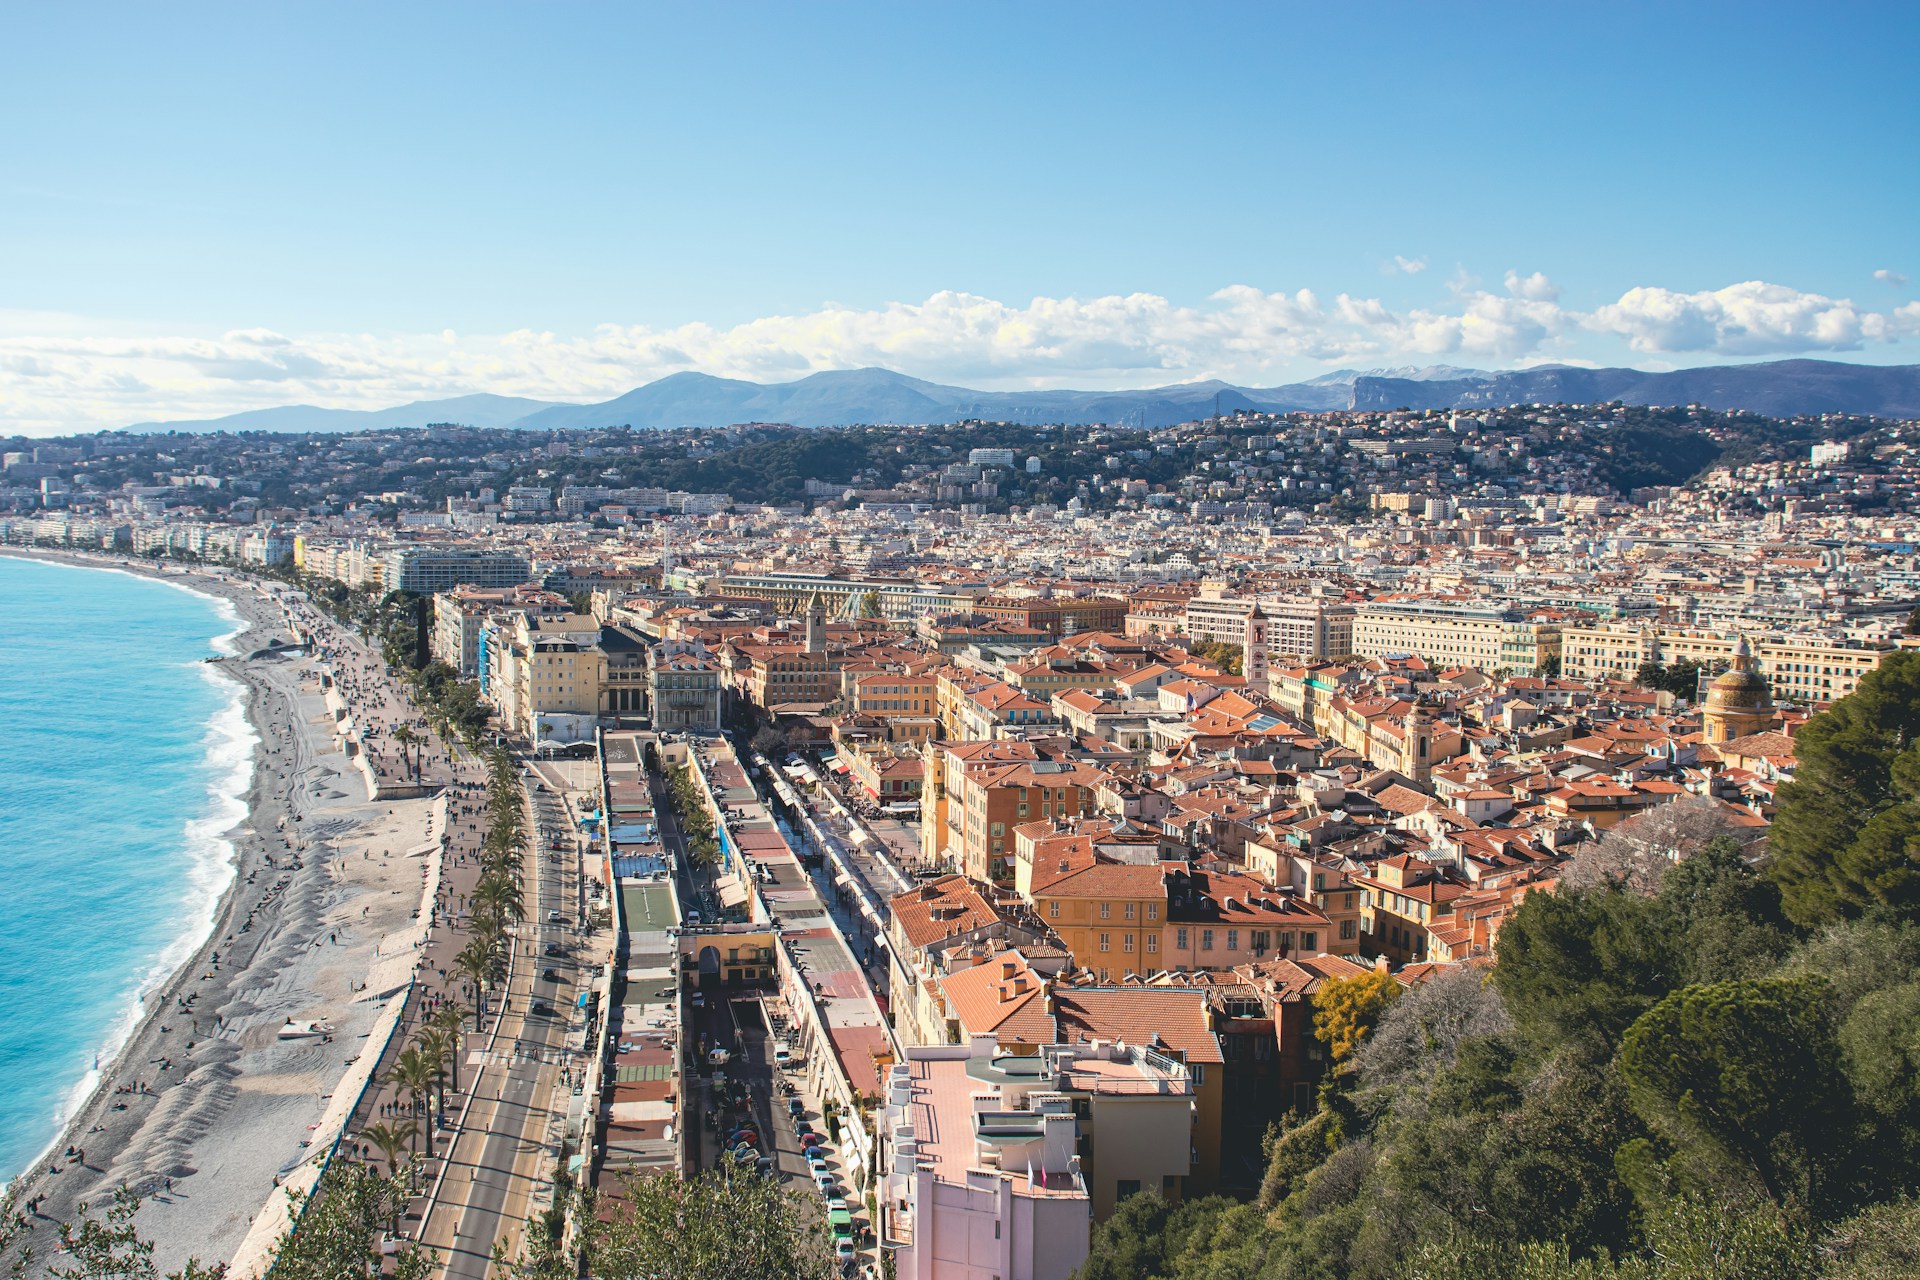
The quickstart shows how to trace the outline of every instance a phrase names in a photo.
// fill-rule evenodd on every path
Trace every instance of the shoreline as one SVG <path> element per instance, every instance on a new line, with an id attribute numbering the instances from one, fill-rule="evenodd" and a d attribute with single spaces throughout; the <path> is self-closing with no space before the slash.
<path id="1" fill-rule="evenodd" d="M 387 1001 L 361 989 L 380 959 L 380 942 L 399 939 L 418 912 L 424 867 L 396 854 L 426 837 L 430 799 L 373 801 L 341 753 L 339 734 L 320 700 L 314 659 L 266 652 L 270 639 L 291 640 L 281 603 L 241 575 L 137 564 L 115 557 L 7 548 L 2 553 L 74 567 L 147 577 L 220 603 L 235 616 L 235 630 L 214 639 L 216 679 L 233 681 L 233 697 L 216 719 L 238 708 L 244 720 L 245 774 L 209 781 L 209 811 L 187 824 L 225 819 L 222 794 L 239 806 L 238 816 L 205 835 L 223 846 L 219 884 L 177 961 L 143 980 L 119 1046 L 102 1045 L 99 1063 L 62 1100 L 67 1114 L 60 1131 L 32 1165 L 6 1185 L 17 1206 L 44 1197 L 29 1219 L 37 1273 L 56 1257 L 58 1227 L 82 1200 L 101 1205 L 116 1185 L 127 1184 L 146 1199 L 136 1223 L 164 1269 L 196 1256 L 209 1265 L 227 1261 L 287 1176 L 328 1150 L 315 1131 L 360 1057 Z M 282 1020 L 320 1022 L 334 1034 L 288 1039 L 281 1035 Z M 85 1163 L 64 1158 L 68 1147 L 86 1153 Z"/>
<path id="2" fill-rule="evenodd" d="M 252 720 L 248 683 L 224 672 L 213 681 L 223 692 L 224 703 L 206 723 L 210 736 L 222 733 L 222 720 L 237 721 L 243 732 L 245 777 L 229 788 L 219 780 L 208 782 L 208 813 L 186 819 L 182 835 L 190 841 L 195 828 L 220 820 L 219 809 L 229 802 L 241 811 L 234 820 L 222 822 L 209 833 L 220 850 L 217 861 L 199 859 L 187 848 L 185 876 L 190 882 L 200 870 L 212 868 L 219 882 L 203 905 L 203 924 L 172 939 L 138 978 L 129 1003 L 122 1008 L 102 1042 L 94 1048 L 94 1065 L 61 1094 L 55 1131 L 22 1169 L 0 1171 L 0 1196 L 12 1195 L 51 1161 L 102 1082 L 117 1071 L 129 1045 L 158 1007 L 149 1007 L 150 998 L 166 989 L 209 943 L 238 877 L 239 850 L 233 833 L 247 821 L 247 800 L 255 779 L 254 756 L 261 740 L 260 728 Z M 154 580 L 215 604 L 222 623 L 230 623 L 233 629 L 210 638 L 209 644 L 221 658 L 239 653 L 239 640 L 257 625 L 230 599 L 162 577 L 91 559 L 81 554 L 0 548 L 0 555 Z M 210 744 L 202 767 L 215 769 L 217 744 Z"/>
<path id="3" fill-rule="evenodd" d="M 209 943 L 238 877 L 239 851 L 234 833 L 248 821 L 248 798 L 254 783 L 256 754 L 263 738 L 249 710 L 249 685 L 223 672 L 207 676 L 224 700 L 206 724 L 211 740 L 202 763 L 211 776 L 207 788 L 208 813 L 189 817 L 183 825 L 187 863 L 182 874 L 191 887 L 206 879 L 206 895 L 184 904 L 201 923 L 170 940 L 140 976 L 130 998 L 94 1052 L 94 1064 L 62 1094 L 56 1131 L 23 1169 L 9 1173 L 0 1186 L 0 1195 L 50 1163 L 77 1116 L 104 1080 L 116 1071 L 128 1045 L 156 1009 L 148 1006 L 152 997 L 166 989 Z M 229 600 L 186 589 L 221 606 L 222 621 L 232 621 L 234 629 L 212 639 L 212 646 L 225 657 L 237 652 L 237 640 L 254 626 Z M 231 764 L 219 755 L 224 741 L 245 747 Z M 203 839 L 209 847 L 206 853 L 196 852 L 192 846 Z"/>

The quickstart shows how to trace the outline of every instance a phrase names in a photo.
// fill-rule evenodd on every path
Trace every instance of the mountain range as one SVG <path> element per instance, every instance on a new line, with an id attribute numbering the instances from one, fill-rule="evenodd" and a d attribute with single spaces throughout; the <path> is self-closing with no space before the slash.
<path id="1" fill-rule="evenodd" d="M 1744 409 L 1777 416 L 1840 412 L 1902 418 L 1920 417 L 1920 365 L 1878 366 L 1811 360 L 1790 360 L 1662 372 L 1553 365 L 1496 373 L 1448 366 L 1338 371 L 1304 382 L 1260 389 L 1209 381 L 1138 390 L 989 392 L 933 383 L 880 368 L 819 372 L 792 382 L 767 384 L 690 372 L 671 374 L 602 403 L 572 404 L 479 394 L 370 411 L 295 405 L 249 411 L 217 419 L 136 424 L 128 430 L 346 432 L 453 422 L 473 427 L 560 430 L 626 425 L 647 429 L 775 422 L 811 427 L 875 423 L 943 423 L 982 419 L 1034 424 L 1092 424 L 1157 427 L 1239 409 L 1273 411 L 1417 408 L 1480 408 L 1529 403 L 1590 403 L 1616 400 L 1641 405 L 1700 404 L 1715 409 Z"/>

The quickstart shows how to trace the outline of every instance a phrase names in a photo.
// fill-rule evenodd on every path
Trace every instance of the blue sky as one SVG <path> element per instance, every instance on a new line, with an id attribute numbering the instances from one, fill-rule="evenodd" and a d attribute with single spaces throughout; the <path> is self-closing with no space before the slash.
<path id="1" fill-rule="evenodd" d="M 1148 385 L 1206 376 L 1275 383 L 1344 366 L 1445 363 L 1491 367 L 1555 360 L 1664 366 L 1802 354 L 1906 363 L 1920 346 L 1920 168 L 1911 161 L 1920 118 L 1909 66 L 1920 24 L 1914 5 L 1534 4 L 1520 5 L 372 5 L 12 6 L 0 16 L 0 431 L 183 416 L 292 401 L 365 405 L 474 390 L 592 400 L 681 367 L 767 379 L 866 362 L 975 385 Z"/>

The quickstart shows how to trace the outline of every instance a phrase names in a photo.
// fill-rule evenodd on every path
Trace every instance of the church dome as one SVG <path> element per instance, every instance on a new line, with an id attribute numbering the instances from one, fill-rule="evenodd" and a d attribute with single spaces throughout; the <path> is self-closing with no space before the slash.
<path id="1" fill-rule="evenodd" d="M 1733 649 L 1731 668 L 1709 682 L 1703 710 L 1703 724 L 1708 740 L 1716 742 L 1758 730 L 1773 720 L 1774 713 L 1769 684 L 1753 667 L 1753 655 L 1746 639 L 1742 636 Z"/>

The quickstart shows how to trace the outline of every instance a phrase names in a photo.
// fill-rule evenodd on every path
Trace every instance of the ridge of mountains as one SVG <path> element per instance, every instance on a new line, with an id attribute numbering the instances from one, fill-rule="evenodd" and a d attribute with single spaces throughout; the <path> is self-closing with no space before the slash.
<path id="1" fill-rule="evenodd" d="M 1900 418 L 1920 417 L 1920 365 L 1880 366 L 1798 359 L 1661 372 L 1549 365 L 1502 373 L 1451 367 L 1340 370 L 1303 382 L 1265 388 L 1242 387 L 1215 380 L 1135 390 L 987 392 L 929 382 L 880 368 L 819 372 L 792 382 L 765 384 L 692 372 L 671 374 L 602 403 L 576 404 L 477 394 L 368 411 L 294 405 L 260 409 L 208 420 L 140 423 L 127 430 L 349 432 L 455 422 L 471 427 L 562 430 L 628 425 L 637 429 L 722 426 L 746 422 L 778 422 L 808 427 L 885 423 L 947 424 L 975 418 L 1037 425 L 1102 423 L 1151 429 L 1233 410 L 1277 412 L 1351 410 L 1486 408 L 1516 404 L 1622 402 L 1640 405 L 1700 405 L 1782 416 L 1836 412 Z"/>

